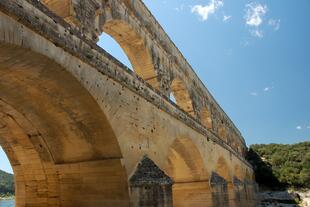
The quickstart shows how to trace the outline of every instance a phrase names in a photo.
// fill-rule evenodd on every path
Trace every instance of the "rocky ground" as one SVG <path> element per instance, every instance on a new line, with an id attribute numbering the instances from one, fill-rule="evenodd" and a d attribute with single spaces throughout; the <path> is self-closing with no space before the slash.
<path id="1" fill-rule="evenodd" d="M 310 190 L 305 190 L 307 191 L 296 191 L 298 192 L 295 192 L 299 194 L 302 201 L 302 202 L 301 206 L 304 207 L 310 207 Z"/>
<path id="2" fill-rule="evenodd" d="M 258 195 L 260 201 L 257 207 L 310 207 L 310 190 L 302 191 L 294 191 L 290 190 L 288 191 L 267 191 L 259 193 L 259 197 Z"/>

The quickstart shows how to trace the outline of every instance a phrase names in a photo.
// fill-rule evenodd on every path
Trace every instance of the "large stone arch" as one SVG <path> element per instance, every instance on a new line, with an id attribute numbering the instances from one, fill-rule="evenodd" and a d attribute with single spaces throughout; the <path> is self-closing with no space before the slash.
<path id="1" fill-rule="evenodd" d="M 46 206 L 51 205 L 56 206 L 60 206 L 59 178 L 57 175 L 55 166 L 53 166 L 53 159 L 48 151 L 40 133 L 29 121 L 25 116 L 17 111 L 7 103 L 0 99 L 0 123 L 1 127 L 0 132 L 0 144 L 7 155 L 13 169 L 15 178 L 15 191 L 16 201 L 15 206 L 18 207 L 35 205 L 36 206 Z M 26 199 L 28 198 L 41 198 L 39 199 Z M 41 191 L 40 195 L 36 194 Z"/>
<path id="2" fill-rule="evenodd" d="M 212 202 L 210 190 L 209 185 L 209 177 L 202 157 L 197 146 L 191 139 L 187 138 L 179 138 L 174 141 L 170 147 L 168 155 L 167 166 L 166 171 L 169 176 L 174 180 L 173 191 L 173 207 L 183 207 L 190 206 L 194 207 L 207 206 L 212 206 Z"/>
<path id="3" fill-rule="evenodd" d="M 26 49 L 0 41 L 0 111 L 1 117 L 0 142 L 8 156 L 15 172 L 17 185 L 16 207 L 29 206 L 89 206 L 106 205 L 129 206 L 127 177 L 121 162 L 122 155 L 117 140 L 108 120 L 94 99 L 78 80 L 63 68 L 44 56 Z M 8 35 L 14 36 L 14 33 Z"/>
<path id="4" fill-rule="evenodd" d="M 147 82 L 154 87 L 158 89 L 159 85 L 157 78 L 157 74 L 154 68 L 151 52 L 147 47 L 143 38 L 126 22 L 122 20 L 113 19 L 105 22 L 102 29 L 106 33 L 116 40 L 117 42 L 125 52 L 132 65 L 135 72 L 143 79 Z"/>

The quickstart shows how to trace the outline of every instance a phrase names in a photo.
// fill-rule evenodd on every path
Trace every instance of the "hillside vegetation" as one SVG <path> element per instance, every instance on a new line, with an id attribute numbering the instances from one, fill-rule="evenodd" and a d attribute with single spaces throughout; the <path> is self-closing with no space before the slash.
<path id="1" fill-rule="evenodd" d="M 298 188 L 310 188 L 310 142 L 304 142 L 300 143 L 291 145 L 273 144 L 261 144 L 251 145 L 247 157 L 248 161 L 253 165 L 255 171 L 256 181 L 261 185 L 272 189 L 277 188 L 289 187 Z"/>
<path id="2" fill-rule="evenodd" d="M 0 170 L 0 197 L 5 196 L 9 196 L 14 194 L 14 179 L 13 175 Z"/>

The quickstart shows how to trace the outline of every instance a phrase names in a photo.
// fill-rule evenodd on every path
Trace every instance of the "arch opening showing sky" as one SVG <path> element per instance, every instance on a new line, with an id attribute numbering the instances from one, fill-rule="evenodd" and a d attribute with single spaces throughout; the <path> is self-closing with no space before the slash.
<path id="1" fill-rule="evenodd" d="M 3 150 L 1 146 L 0 147 L 0 170 L 2 170 L 9 173 L 13 174 L 13 171 L 9 161 L 7 157 L 7 156 Z"/>
<path id="2" fill-rule="evenodd" d="M 126 66 L 131 70 L 133 70 L 133 68 L 126 54 L 118 43 L 109 35 L 105 33 L 102 33 L 99 38 L 99 40 L 97 44 L 99 46 L 102 48 Z"/>

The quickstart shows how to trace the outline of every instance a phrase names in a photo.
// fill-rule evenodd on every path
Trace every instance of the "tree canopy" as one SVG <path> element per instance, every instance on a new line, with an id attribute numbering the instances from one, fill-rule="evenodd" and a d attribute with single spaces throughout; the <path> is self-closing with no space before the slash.
<path id="1" fill-rule="evenodd" d="M 11 195 L 13 195 L 15 190 L 14 183 L 14 177 L 13 175 L 0 170 L 0 196 Z"/>
<path id="2" fill-rule="evenodd" d="M 251 145 L 249 150 L 247 154 L 247 158 L 249 162 L 253 165 L 255 171 L 256 181 L 260 184 L 272 188 L 276 186 L 281 187 L 310 188 L 310 142 L 304 142 L 296 144 L 289 145 L 277 144 L 259 144 Z"/>

